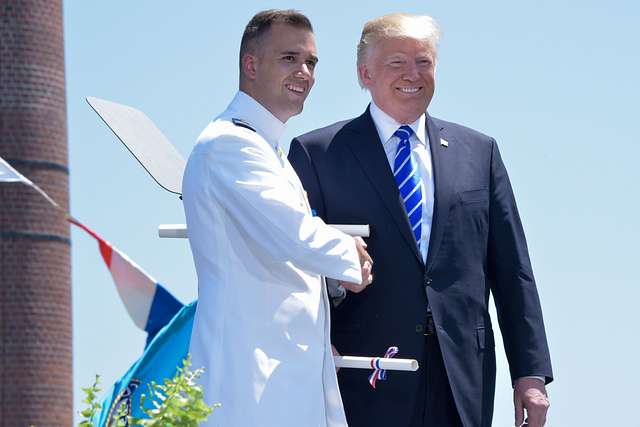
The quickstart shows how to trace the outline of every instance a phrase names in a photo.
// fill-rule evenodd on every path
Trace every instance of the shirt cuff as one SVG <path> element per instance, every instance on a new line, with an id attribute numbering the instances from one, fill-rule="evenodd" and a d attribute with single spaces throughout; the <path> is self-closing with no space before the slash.
<path id="1" fill-rule="evenodd" d="M 332 303 L 334 307 L 339 306 L 345 299 L 347 294 L 347 290 L 339 284 L 337 280 L 329 278 L 326 278 L 327 290 Z"/>

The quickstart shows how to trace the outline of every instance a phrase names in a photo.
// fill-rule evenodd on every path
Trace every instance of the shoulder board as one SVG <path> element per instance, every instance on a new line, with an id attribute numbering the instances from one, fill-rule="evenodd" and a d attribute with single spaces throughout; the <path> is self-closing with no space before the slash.
<path id="1" fill-rule="evenodd" d="M 240 119 L 234 118 L 232 118 L 232 121 L 234 125 L 248 129 L 254 132 L 256 132 L 257 131 L 246 122 Z"/>

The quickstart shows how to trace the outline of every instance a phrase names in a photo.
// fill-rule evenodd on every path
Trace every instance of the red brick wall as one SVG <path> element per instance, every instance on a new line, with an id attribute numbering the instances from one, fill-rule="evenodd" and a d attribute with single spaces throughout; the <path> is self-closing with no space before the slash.
<path id="1" fill-rule="evenodd" d="M 62 214 L 54 209 L 38 194 L 27 186 L 15 183 L 3 183 L 0 189 L 0 426 L 72 426 L 72 352 L 70 252 L 69 227 Z M 22 173 L 37 184 L 66 209 L 68 205 L 67 137 L 62 14 L 62 0 L 0 0 L 0 155 Z"/>

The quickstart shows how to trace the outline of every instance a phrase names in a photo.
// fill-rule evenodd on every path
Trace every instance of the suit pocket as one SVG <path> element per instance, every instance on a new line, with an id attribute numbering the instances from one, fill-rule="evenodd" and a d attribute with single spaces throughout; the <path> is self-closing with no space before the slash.
<path id="1" fill-rule="evenodd" d="M 472 190 L 463 191 L 458 193 L 458 198 L 462 204 L 488 204 L 489 200 L 489 189 L 476 189 Z"/>
<path id="2" fill-rule="evenodd" d="M 482 351 L 486 349 L 491 349 L 495 348 L 495 341 L 493 331 L 492 329 L 487 329 L 484 327 L 480 327 L 476 329 L 477 341 L 478 350 Z"/>

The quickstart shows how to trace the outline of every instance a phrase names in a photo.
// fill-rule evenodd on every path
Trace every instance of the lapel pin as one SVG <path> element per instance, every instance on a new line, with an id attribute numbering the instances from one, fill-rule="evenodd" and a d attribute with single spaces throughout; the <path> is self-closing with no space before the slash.
<path id="1" fill-rule="evenodd" d="M 446 140 L 441 138 L 440 143 L 440 145 L 444 147 L 448 147 L 449 146 L 449 142 Z"/>

